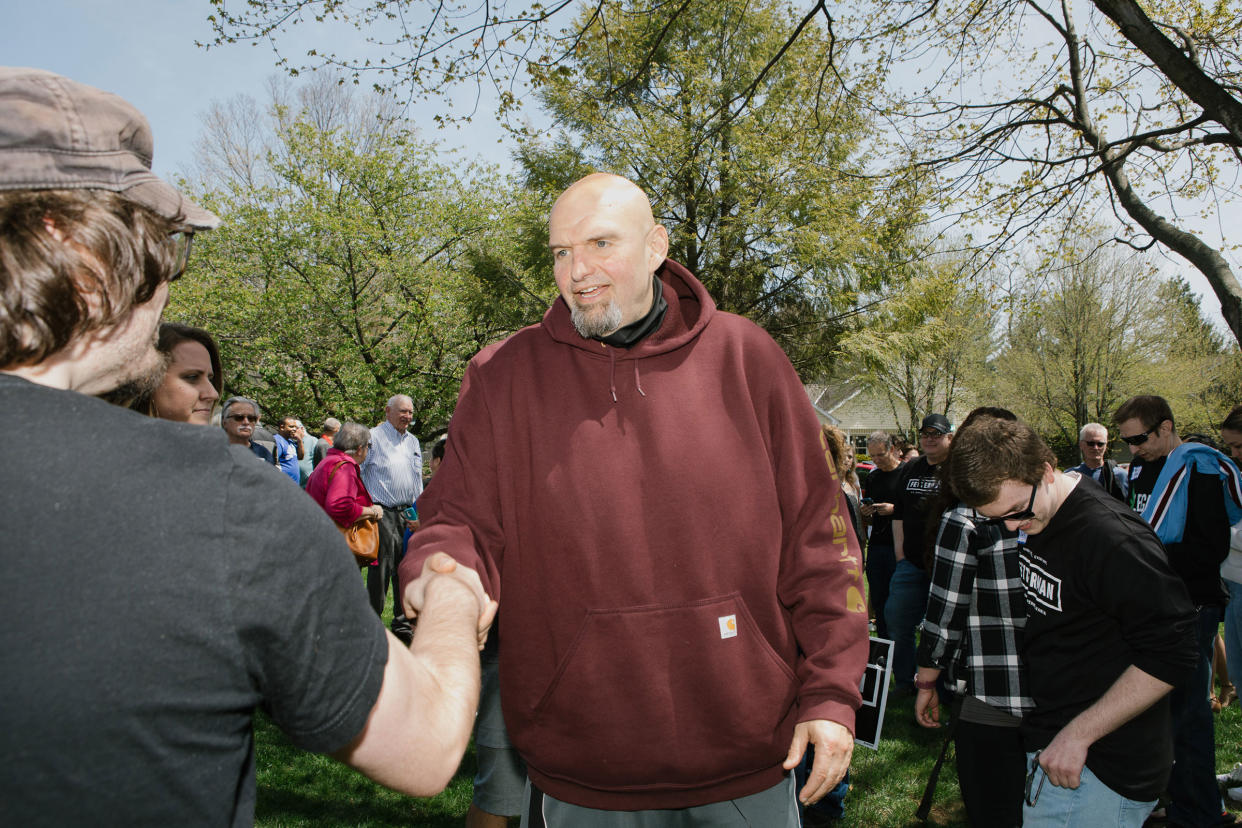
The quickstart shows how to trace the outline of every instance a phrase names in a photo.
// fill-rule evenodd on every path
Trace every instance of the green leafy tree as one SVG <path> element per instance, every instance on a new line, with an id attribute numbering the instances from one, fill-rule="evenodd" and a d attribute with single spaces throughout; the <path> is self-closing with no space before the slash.
<path id="1" fill-rule="evenodd" d="M 1210 435 L 1218 435 L 1218 426 L 1230 409 L 1242 399 L 1242 357 L 1236 343 L 1229 341 L 1203 314 L 1200 298 L 1183 278 L 1172 278 L 1161 283 L 1156 293 L 1156 302 L 1161 311 L 1155 338 L 1157 344 L 1151 368 L 1150 389 L 1168 398 L 1174 410 L 1179 433 L 1197 432 Z"/>
<path id="2" fill-rule="evenodd" d="M 740 117 L 765 100 L 762 87 L 782 63 L 796 58 L 798 40 L 815 40 L 813 76 L 836 80 L 856 65 L 879 69 L 895 80 L 891 96 L 874 96 L 868 83 L 851 91 L 855 107 L 877 112 L 893 126 L 894 158 L 903 170 L 911 153 L 936 170 L 945 182 L 941 210 L 970 220 L 982 236 L 971 246 L 981 254 L 981 268 L 1068 217 L 1113 213 L 1119 242 L 1141 250 L 1156 244 L 1178 255 L 1206 275 L 1235 337 L 1242 341 L 1242 293 L 1223 231 L 1214 241 L 1192 218 L 1214 218 L 1236 189 L 1242 139 L 1241 16 L 1236 2 L 1094 0 L 1090 5 L 1029 0 L 980 0 L 952 5 L 931 0 L 874 0 L 845 4 L 819 2 L 799 4 L 799 17 L 781 39 L 764 40 L 764 60 L 733 63 L 730 75 L 739 94 L 729 99 L 724 118 Z M 279 61 L 292 73 L 311 66 L 339 67 L 379 88 L 447 98 L 459 82 L 492 83 L 502 112 L 521 103 L 525 68 L 536 86 L 576 61 L 584 45 L 609 55 L 626 51 L 611 0 L 412 4 L 391 0 L 352 4 L 331 0 L 253 0 L 240 7 L 211 0 L 214 46 L 243 41 L 269 43 L 278 53 L 290 26 L 350 26 L 363 32 L 371 48 L 350 54 L 311 50 L 302 62 Z M 707 0 L 633 5 L 621 23 L 644 30 L 641 53 L 610 79 L 606 97 L 625 96 L 674 42 L 685 20 L 717 5 Z M 702 50 L 729 49 L 728 41 L 702 41 Z M 953 220 L 951 233 L 962 235 L 964 222 Z M 928 79 L 909 87 L 899 82 L 912 77 Z"/>
<path id="3" fill-rule="evenodd" d="M 1089 422 L 1110 423 L 1114 409 L 1147 381 L 1159 335 L 1159 308 L 1155 300 L 1160 283 L 1151 265 L 1140 257 L 1101 250 L 1093 238 L 1079 238 L 1079 247 L 1066 249 L 1026 274 L 1024 289 L 1010 298 L 1007 341 L 996 361 L 994 394 L 1042 433 L 1065 463 L 1075 457 L 1079 428 Z"/>
<path id="4" fill-rule="evenodd" d="M 839 357 L 846 373 L 852 373 L 858 383 L 884 393 L 898 423 L 906 424 L 906 436 L 914 436 L 923 417 L 932 412 L 945 413 L 969 403 L 983 383 L 982 373 L 993 348 L 996 311 L 988 286 L 964 277 L 959 259 L 942 253 L 912 267 L 914 274 L 901 292 L 875 303 L 867 320 L 841 339 Z"/>
<path id="5" fill-rule="evenodd" d="M 1020 0 L 984 0 L 963 4 L 940 4 L 930 0 L 875 0 L 855 6 L 837 27 L 855 59 L 882 53 L 891 83 L 881 104 L 905 147 L 946 184 L 941 197 L 942 215 L 955 217 L 950 233 L 961 234 L 964 224 L 977 229 L 974 247 L 986 260 L 1017 251 L 1021 255 L 1062 227 L 1067 246 L 1082 226 L 1107 221 L 1114 241 L 1140 251 L 1156 246 L 1180 256 L 1208 278 L 1234 336 L 1242 339 L 1242 291 L 1228 257 L 1230 239 L 1210 227 L 1236 192 L 1242 134 L 1239 37 L 1242 31 L 1237 3 L 1188 3 L 1099 0 L 1083 4 Z"/>
<path id="6" fill-rule="evenodd" d="M 205 326 L 221 339 L 228 392 L 252 395 L 271 413 L 292 413 L 312 420 L 329 414 L 366 423 L 377 421 L 388 396 L 405 392 L 415 399 L 415 430 L 421 434 L 444 426 L 451 412 L 466 361 L 482 346 L 532 319 L 546 302 L 547 288 L 534 283 L 534 274 L 510 267 L 510 281 L 495 282 L 475 272 L 480 250 L 502 261 L 512 218 L 524 208 L 521 195 L 490 171 L 469 167 L 460 175 L 443 164 L 435 148 L 416 139 L 401 123 L 378 117 L 357 122 L 354 93 L 326 84 L 307 89 L 297 108 L 277 102 L 271 109 L 271 133 L 244 153 L 233 152 L 241 142 L 214 141 L 218 159 L 234 155 L 223 179 L 203 183 L 203 198 L 223 217 L 223 225 L 196 243 L 192 269 L 178 289 L 168 315 Z M 232 122 L 230 129 L 250 133 L 252 124 Z"/>
<path id="7" fill-rule="evenodd" d="M 852 309 L 860 291 L 875 289 L 892 275 L 875 254 L 881 236 L 916 213 L 913 197 L 878 191 L 863 174 L 862 145 L 870 127 L 834 77 L 819 74 L 822 51 L 830 47 L 825 33 L 810 26 L 754 90 L 746 86 L 799 24 L 785 3 L 769 0 L 685 4 L 671 20 L 663 19 L 648 0 L 623 0 L 590 7 L 581 23 L 584 35 L 555 70 L 538 75 L 539 99 L 563 130 L 556 136 L 526 145 L 522 156 L 529 178 L 545 191 L 557 189 L 591 168 L 616 172 L 635 180 L 651 195 L 658 220 L 671 230 L 670 256 L 697 274 L 722 309 L 748 316 L 771 332 L 805 376 L 822 372 L 842 325 L 833 319 Z"/>
<path id="8" fill-rule="evenodd" d="M 1221 395 L 1234 363 L 1218 330 L 1203 317 L 1198 300 L 1183 279 L 1163 280 L 1149 258 L 1104 247 L 1099 238 L 1086 236 L 1032 270 L 1023 281 L 1026 287 L 1010 299 L 1007 341 L 997 359 L 993 394 L 1038 428 L 1066 465 L 1077 463 L 1078 430 L 1089 421 L 1110 425 L 1117 406 L 1133 395 L 1147 392 L 1167 397 L 1174 407 L 1180 431 L 1202 430 L 1223 417 Z"/>

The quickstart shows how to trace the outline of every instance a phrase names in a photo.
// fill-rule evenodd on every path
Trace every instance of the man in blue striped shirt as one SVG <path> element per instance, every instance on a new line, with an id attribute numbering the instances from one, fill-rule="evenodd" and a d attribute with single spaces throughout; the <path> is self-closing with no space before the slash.
<path id="1" fill-rule="evenodd" d="M 411 627 L 402 610 L 396 579 L 397 565 L 404 553 L 404 529 L 417 529 L 417 521 L 406 520 L 405 510 L 412 506 L 422 492 L 422 457 L 419 439 L 408 430 L 413 418 L 413 401 L 409 396 L 397 394 L 390 398 L 385 408 L 385 420 L 371 430 L 370 450 L 361 466 L 362 479 L 374 502 L 382 507 L 383 514 L 380 524 L 380 545 L 378 558 L 368 570 L 367 585 L 372 606 L 378 614 L 382 614 L 389 582 L 393 588 L 394 606 L 392 632 L 408 645 L 412 634 Z"/>

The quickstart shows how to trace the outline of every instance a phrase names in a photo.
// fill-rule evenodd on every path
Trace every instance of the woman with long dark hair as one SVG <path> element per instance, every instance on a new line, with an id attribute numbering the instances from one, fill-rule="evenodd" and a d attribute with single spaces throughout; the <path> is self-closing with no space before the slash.
<path id="1" fill-rule="evenodd" d="M 216 401 L 220 399 L 222 388 L 221 364 L 217 346 L 210 334 L 201 329 L 177 323 L 162 323 L 159 328 L 157 350 L 166 356 L 168 364 L 163 380 L 152 392 L 137 399 L 130 407 L 147 415 L 174 421 L 203 425 L 210 424 Z"/>

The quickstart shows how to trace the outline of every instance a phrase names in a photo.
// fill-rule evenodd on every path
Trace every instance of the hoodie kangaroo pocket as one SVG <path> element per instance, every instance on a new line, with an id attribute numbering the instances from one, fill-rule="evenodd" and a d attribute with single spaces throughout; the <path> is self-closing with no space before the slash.
<path id="1" fill-rule="evenodd" d="M 604 790 L 639 790 L 652 787 L 696 787 L 769 768 L 783 759 L 789 744 L 779 731 L 795 700 L 796 676 L 762 636 L 739 593 L 690 603 L 588 611 L 574 640 L 533 712 L 530 742 L 539 745 L 537 767 L 542 773 Z"/>

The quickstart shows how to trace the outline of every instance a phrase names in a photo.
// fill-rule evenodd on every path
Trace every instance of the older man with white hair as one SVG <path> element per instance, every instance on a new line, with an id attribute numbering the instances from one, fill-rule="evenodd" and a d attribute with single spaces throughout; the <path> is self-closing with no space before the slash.
<path id="1" fill-rule="evenodd" d="M 1109 493 L 1123 502 L 1128 502 L 1128 479 L 1124 473 L 1119 474 L 1116 462 L 1105 457 L 1108 445 L 1108 432 L 1104 425 L 1092 422 L 1084 425 L 1080 430 L 1079 446 L 1083 460 L 1081 464 L 1065 471 L 1079 472 L 1082 476 L 1091 478 Z"/>
<path id="2" fill-rule="evenodd" d="M 398 393 L 390 398 L 385 408 L 385 420 L 371 430 L 371 449 L 361 467 L 362 478 L 374 502 L 383 508 L 383 516 L 380 522 L 380 548 L 378 558 L 368 569 L 367 584 L 372 606 L 378 614 L 382 614 L 389 583 L 393 585 L 394 604 L 392 632 L 408 644 L 412 634 L 410 624 L 403 612 L 396 583 L 396 568 L 404 553 L 404 530 L 417 528 L 417 520 L 410 511 L 422 491 L 422 457 L 419 439 L 408 430 L 413 420 L 413 402 L 411 397 Z"/>

